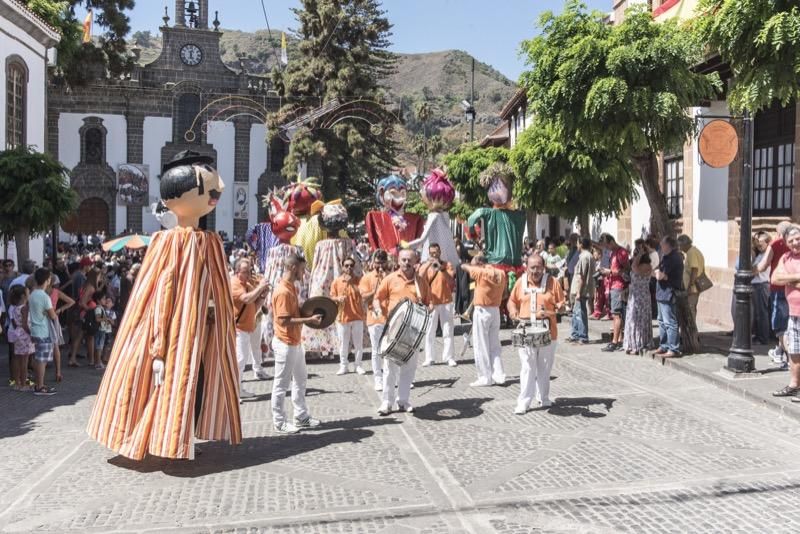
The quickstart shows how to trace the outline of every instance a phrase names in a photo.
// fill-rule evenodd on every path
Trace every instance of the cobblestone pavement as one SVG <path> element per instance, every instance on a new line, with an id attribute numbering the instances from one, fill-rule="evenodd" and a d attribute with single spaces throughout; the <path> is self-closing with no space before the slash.
<path id="1" fill-rule="evenodd" d="M 419 369 L 412 399 L 418 413 L 378 417 L 371 375 L 337 377 L 335 363 L 310 364 L 309 406 L 324 423 L 320 429 L 291 436 L 275 436 L 270 421 L 270 381 L 251 381 L 246 385 L 259 396 L 243 405 L 244 444 L 234 449 L 223 443 L 201 444 L 202 453 L 193 463 L 151 459 L 135 464 L 86 439 L 84 428 L 99 380 L 95 370 L 69 369 L 56 397 L 41 398 L 0 388 L 3 476 L 0 480 L 0 529 L 4 532 L 188 532 L 393 533 L 764 532 L 798 532 L 800 519 L 791 506 L 800 500 L 800 425 L 694 378 L 645 359 L 599 352 L 600 345 L 574 347 L 561 343 L 553 372 L 551 409 L 513 416 L 519 366 L 515 351 L 506 343 L 503 354 L 510 381 L 505 387 L 469 388 L 475 373 L 470 350 L 456 369 L 441 365 Z"/>

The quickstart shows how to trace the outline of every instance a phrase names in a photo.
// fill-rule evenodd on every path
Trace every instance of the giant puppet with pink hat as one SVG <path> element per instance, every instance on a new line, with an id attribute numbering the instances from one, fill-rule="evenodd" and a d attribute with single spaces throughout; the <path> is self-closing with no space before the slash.
<path id="1" fill-rule="evenodd" d="M 420 192 L 423 201 L 429 210 L 421 235 L 408 243 L 409 248 L 420 249 L 422 262 L 426 262 L 429 257 L 429 248 L 431 244 L 438 244 L 441 251 L 441 259 L 456 267 L 461 263 L 455 244 L 448 212 L 455 198 L 455 189 L 442 169 L 437 168 L 432 171 L 423 182 Z"/>

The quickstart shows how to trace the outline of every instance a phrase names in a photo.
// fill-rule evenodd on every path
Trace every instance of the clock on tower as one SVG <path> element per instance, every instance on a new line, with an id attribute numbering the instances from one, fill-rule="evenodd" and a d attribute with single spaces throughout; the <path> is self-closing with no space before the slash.
<path id="1" fill-rule="evenodd" d="M 191 43 L 183 46 L 180 50 L 180 58 L 183 63 L 190 66 L 195 66 L 201 63 L 203 58 L 203 53 L 201 48 L 195 44 Z"/>

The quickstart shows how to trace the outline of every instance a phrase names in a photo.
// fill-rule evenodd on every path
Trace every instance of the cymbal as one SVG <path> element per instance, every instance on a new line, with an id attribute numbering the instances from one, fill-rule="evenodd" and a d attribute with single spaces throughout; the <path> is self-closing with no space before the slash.
<path id="1" fill-rule="evenodd" d="M 307 324 L 308 328 L 321 329 L 326 328 L 333 324 L 338 314 L 338 304 L 333 300 L 324 296 L 318 296 L 307 299 L 300 308 L 300 313 L 301 317 L 310 317 L 317 314 L 322 315 L 322 321 L 320 325 L 315 325 Z"/>

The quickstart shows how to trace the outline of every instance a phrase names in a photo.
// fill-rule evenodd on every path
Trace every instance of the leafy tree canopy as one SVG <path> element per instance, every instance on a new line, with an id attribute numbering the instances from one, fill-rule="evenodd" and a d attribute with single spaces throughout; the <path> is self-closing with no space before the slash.
<path id="1" fill-rule="evenodd" d="M 796 0 L 701 0 L 697 9 L 701 14 L 695 22 L 700 40 L 714 50 L 718 51 L 722 59 L 729 64 L 734 75 L 734 81 L 728 100 L 733 109 L 740 111 L 746 109 L 755 112 L 769 107 L 776 98 L 785 106 L 800 94 L 800 6 Z"/>
<path id="2" fill-rule="evenodd" d="M 273 80 L 285 103 L 274 119 L 272 130 L 289 118 L 300 115 L 336 98 L 341 102 L 360 98 L 381 101 L 383 97 L 382 83 L 394 70 L 395 56 L 388 51 L 391 25 L 377 0 L 301 0 L 301 8 L 293 10 L 300 25 L 295 35 L 299 39 L 298 54 L 291 58 L 285 71 L 273 70 Z M 323 189 L 328 197 L 339 192 L 356 198 L 370 197 L 373 180 L 385 174 L 395 163 L 396 148 L 385 128 L 373 128 L 366 122 L 356 119 L 345 119 L 329 129 L 306 129 L 297 133 L 292 140 L 283 170 L 284 176 L 293 177 L 299 164 L 316 157 L 322 161 L 324 180 Z"/>
<path id="3" fill-rule="evenodd" d="M 459 201 L 466 206 L 477 207 L 487 204 L 486 190 L 480 184 L 479 175 L 493 163 L 499 161 L 508 162 L 511 152 L 505 148 L 482 148 L 475 144 L 464 145 L 456 152 L 446 155 L 443 159 L 447 170 L 448 176 L 461 196 Z"/>
<path id="4" fill-rule="evenodd" d="M 21 0 L 25 5 L 49 24 L 61 32 L 62 38 L 58 46 L 58 74 L 69 86 L 84 85 L 107 73 L 112 77 L 117 77 L 129 70 L 132 65 L 132 58 L 128 55 L 125 37 L 130 30 L 129 18 L 125 12 L 134 8 L 135 0 Z M 82 21 L 76 18 L 75 9 L 78 5 L 93 10 L 95 15 L 93 30 L 98 37 L 89 43 L 82 43 Z"/>

